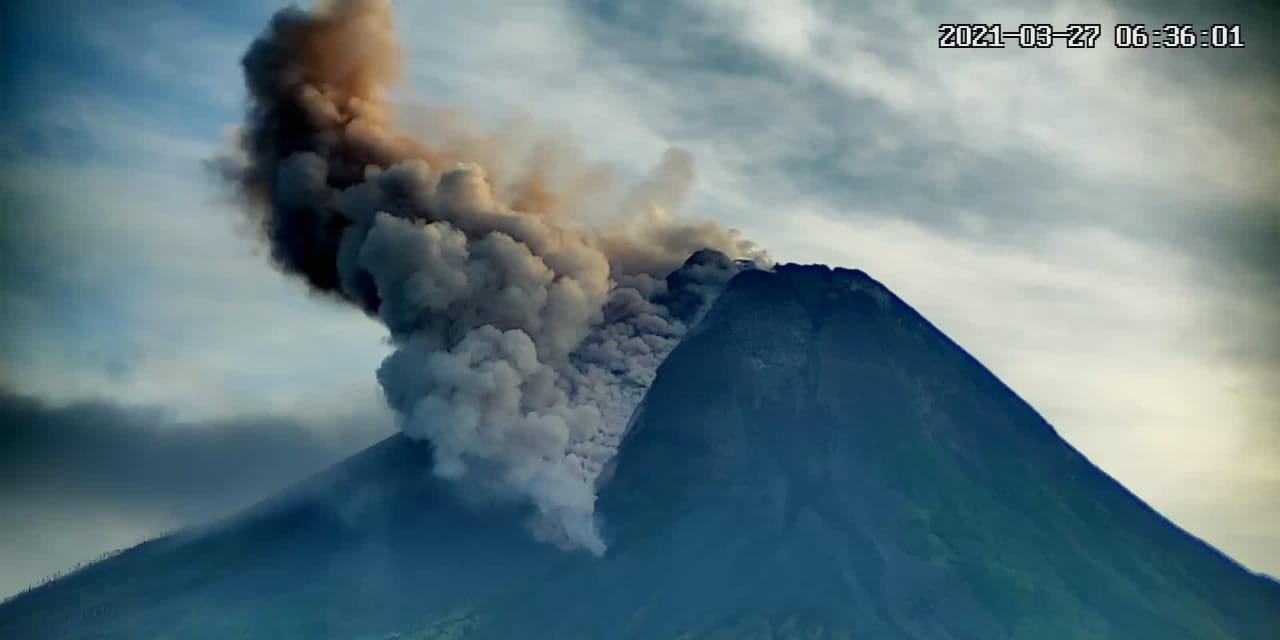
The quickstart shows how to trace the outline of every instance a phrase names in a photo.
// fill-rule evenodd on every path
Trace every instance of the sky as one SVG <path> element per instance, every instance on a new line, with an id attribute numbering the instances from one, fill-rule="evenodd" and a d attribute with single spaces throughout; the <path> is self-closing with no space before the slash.
<path id="1" fill-rule="evenodd" d="M 691 152 L 698 178 L 684 212 L 739 228 L 781 261 L 859 267 L 879 279 L 987 365 L 1093 461 L 1178 524 L 1254 570 L 1280 575 L 1280 107 L 1280 14 L 1268 2 L 906 1 L 876 3 L 740 0 L 396 2 L 406 76 L 394 95 L 410 128 L 442 107 L 478 126 L 558 136 L 623 182 L 640 180 L 669 147 Z M 250 1 L 94 3 L 50 0 L 0 3 L 0 418 L 0 597 L 106 552 L 252 503 L 396 431 L 373 374 L 389 350 L 384 327 L 272 271 L 244 215 L 206 163 L 227 145 L 244 103 L 238 58 L 280 3 Z M 936 47 L 941 22 L 1100 22 L 1105 35 L 1094 50 L 946 50 Z M 1246 48 L 1220 51 L 1119 50 L 1110 39 L 1113 24 L 1240 23 Z"/>

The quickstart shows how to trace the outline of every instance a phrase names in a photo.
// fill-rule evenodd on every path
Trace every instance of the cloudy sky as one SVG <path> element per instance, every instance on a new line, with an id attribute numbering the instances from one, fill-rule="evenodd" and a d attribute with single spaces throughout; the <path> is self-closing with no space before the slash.
<path id="1" fill-rule="evenodd" d="M 873 3 L 744 0 L 396 2 L 407 67 L 397 98 L 411 124 L 430 105 L 468 114 L 474 125 L 570 136 L 585 160 L 608 165 L 620 181 L 639 180 L 670 146 L 693 153 L 699 179 L 685 211 L 740 228 L 781 260 L 860 267 L 885 283 L 990 367 L 1095 462 L 1175 521 L 1255 570 L 1280 575 L 1280 175 L 1280 14 L 1266 2 L 1026 2 L 922 0 Z M 203 164 L 222 147 L 243 103 L 238 57 L 280 3 L 242 1 L 98 3 L 48 0 L 0 4 L 0 483 L 0 597 L 63 568 L 175 527 L 231 512 L 394 431 L 372 374 L 387 352 L 385 330 L 360 314 L 315 296 L 267 267 L 242 216 Z M 1100 22 L 1107 32 L 1096 50 L 939 50 L 939 22 Z M 1240 23 L 1247 47 L 1228 51 L 1129 51 L 1113 48 L 1109 30 L 1118 22 Z"/>

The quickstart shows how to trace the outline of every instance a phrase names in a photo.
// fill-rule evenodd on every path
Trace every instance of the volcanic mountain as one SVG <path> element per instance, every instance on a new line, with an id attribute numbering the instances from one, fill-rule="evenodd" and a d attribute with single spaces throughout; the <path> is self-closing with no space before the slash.
<path id="1" fill-rule="evenodd" d="M 430 447 L 397 435 L 308 481 L 226 521 L 149 541 L 0 606 L 0 638 L 828 638 L 997 639 L 1001 638 L 1268 639 L 1280 637 L 1280 584 L 1246 570 L 1162 517 L 1067 444 L 1037 413 L 975 360 L 884 287 L 861 272 L 813 266 L 741 272 L 665 362 L 635 415 L 599 498 L 608 551 L 602 558 L 538 543 L 519 525 L 526 513 L 514 505 L 471 504 L 431 474 Z"/>

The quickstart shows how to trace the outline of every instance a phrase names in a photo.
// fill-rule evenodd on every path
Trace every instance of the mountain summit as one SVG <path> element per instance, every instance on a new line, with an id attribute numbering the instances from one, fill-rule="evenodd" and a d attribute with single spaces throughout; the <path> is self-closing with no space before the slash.
<path id="1" fill-rule="evenodd" d="M 1088 461 L 999 380 L 887 289 L 860 271 L 793 265 L 741 273 L 661 366 L 603 480 L 598 506 L 608 550 L 602 559 L 534 542 L 518 524 L 529 515 L 514 505 L 473 504 L 430 474 L 430 448 L 397 436 L 226 522 L 150 541 L 0 606 L 0 636 L 16 638 L 958 638 L 1271 639 L 1280 629 L 1280 584 L 1249 572 L 1169 522 Z"/>

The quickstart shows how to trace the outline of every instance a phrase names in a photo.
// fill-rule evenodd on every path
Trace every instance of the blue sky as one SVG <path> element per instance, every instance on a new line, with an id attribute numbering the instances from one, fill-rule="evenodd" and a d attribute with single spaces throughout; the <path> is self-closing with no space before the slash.
<path id="1" fill-rule="evenodd" d="M 741 228 L 782 260 L 859 267 L 886 283 L 1003 378 L 1088 456 L 1172 519 L 1256 570 L 1280 572 L 1280 345 L 1277 341 L 1280 112 L 1274 9 L 1242 3 L 946 2 L 841 3 L 692 0 L 634 3 L 496 0 L 476 3 L 398 2 L 398 24 L 406 51 L 405 80 L 397 93 L 406 126 L 425 125 L 428 104 L 467 113 L 478 128 L 507 125 L 573 138 L 585 159 L 610 165 L 623 180 L 637 180 L 673 145 L 693 152 L 699 178 L 685 212 Z M 116 6 L 75 2 L 8 3 L 0 11 L 0 114 L 1 298 L 5 330 L 0 336 L 0 385 L 53 407 L 99 400 L 128 411 L 159 410 L 172 429 L 215 429 L 265 418 L 301 426 L 319 443 L 307 459 L 317 466 L 393 430 L 372 374 L 387 351 L 384 329 L 356 313 L 310 294 L 270 269 L 230 197 L 204 167 L 240 118 L 239 56 L 278 4 L 249 2 L 185 3 L 150 0 Z M 224 499 L 205 510 L 161 508 L 94 494 L 98 509 L 35 507 L 16 496 L 0 497 L 1 521 L 26 523 L 0 532 L 0 565 L 21 567 L 0 583 L 4 594 L 76 561 L 226 508 Z M 1120 51 L 1105 36 L 1097 50 L 938 50 L 936 24 L 946 21 L 1158 23 L 1241 21 L 1248 48 L 1229 52 Z M 68 517 L 97 535 L 65 533 Z"/>

